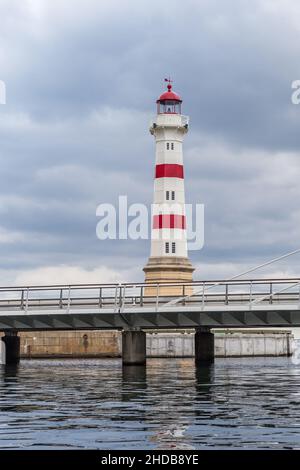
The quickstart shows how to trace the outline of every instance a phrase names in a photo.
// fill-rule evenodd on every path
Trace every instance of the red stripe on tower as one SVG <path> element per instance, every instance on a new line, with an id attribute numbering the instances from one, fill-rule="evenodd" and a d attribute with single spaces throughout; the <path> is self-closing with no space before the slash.
<path id="1" fill-rule="evenodd" d="M 175 164 L 157 164 L 156 167 L 155 174 L 155 178 L 170 177 L 180 178 L 183 179 L 184 177 L 183 165 Z"/>
<path id="2" fill-rule="evenodd" d="M 160 214 L 158 215 L 154 215 L 153 218 L 153 229 L 162 229 L 166 228 L 173 229 L 186 229 L 186 218 L 184 215 L 168 214 Z"/>

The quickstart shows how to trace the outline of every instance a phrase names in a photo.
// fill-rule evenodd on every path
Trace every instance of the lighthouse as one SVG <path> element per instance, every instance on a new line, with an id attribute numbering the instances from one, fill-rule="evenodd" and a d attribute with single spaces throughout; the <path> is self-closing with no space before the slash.
<path id="1" fill-rule="evenodd" d="M 172 90 L 171 80 L 166 78 L 167 89 L 157 100 L 157 113 L 150 126 L 150 133 L 155 137 L 155 158 L 154 197 L 152 214 L 151 247 L 150 257 L 147 264 L 144 268 L 146 283 L 173 284 L 191 282 L 194 269 L 188 257 L 186 229 L 185 193 L 184 188 L 183 143 L 183 139 L 189 128 L 189 118 L 181 114 L 182 100 L 180 96 Z M 160 293 L 181 295 L 184 291 L 182 286 L 166 287 L 160 288 Z M 151 295 L 154 294 L 154 289 L 149 287 L 145 290 Z"/>

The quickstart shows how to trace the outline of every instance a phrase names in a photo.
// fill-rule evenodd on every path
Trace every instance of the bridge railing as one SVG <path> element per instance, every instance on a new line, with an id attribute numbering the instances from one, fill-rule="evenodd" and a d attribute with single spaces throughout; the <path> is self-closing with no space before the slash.
<path id="1" fill-rule="evenodd" d="M 42 309 L 56 309 L 66 311 L 77 309 L 111 309 L 115 311 L 126 312 L 126 309 L 150 307 L 154 305 L 156 310 L 163 308 L 172 308 L 172 300 L 177 302 L 173 305 L 192 306 L 201 306 L 204 310 L 207 306 L 218 305 L 236 305 L 240 304 L 254 306 L 260 303 L 265 304 L 274 304 L 282 302 L 300 304 L 300 279 L 291 278 L 283 279 L 254 279 L 225 281 L 220 280 L 198 281 L 180 284 L 176 283 L 154 284 L 137 283 L 66 285 L 32 286 L 0 287 L 0 314 L 5 310 L 19 310 L 25 313 L 31 310 Z M 194 294 L 186 296 L 187 291 Z"/>

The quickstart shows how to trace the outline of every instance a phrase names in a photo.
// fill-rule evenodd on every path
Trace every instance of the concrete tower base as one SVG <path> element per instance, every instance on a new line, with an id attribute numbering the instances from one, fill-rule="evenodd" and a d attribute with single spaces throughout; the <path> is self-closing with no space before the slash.
<path id="1" fill-rule="evenodd" d="M 182 286 L 183 283 L 193 283 L 192 274 L 194 269 L 189 259 L 184 257 L 150 257 L 148 263 L 144 268 L 145 276 L 145 283 L 162 284 L 174 284 L 179 283 L 182 285 L 174 286 L 163 286 L 159 287 L 159 295 L 171 296 L 180 295 L 190 295 L 192 292 L 192 286 Z M 150 286 L 145 288 L 144 294 L 148 296 L 157 296 L 157 286 Z"/>
<path id="2" fill-rule="evenodd" d="M 122 355 L 123 365 L 146 365 L 146 332 L 139 330 L 123 330 L 122 335 Z"/>
<path id="3" fill-rule="evenodd" d="M 20 360 L 20 338 L 17 333 L 17 332 L 12 331 L 14 332 L 6 332 L 4 336 L 0 339 L 4 344 L 5 346 L 4 348 L 5 352 L 2 352 L 3 358 L 5 360 L 5 364 L 18 364 Z"/>
<path id="4" fill-rule="evenodd" d="M 195 335 L 195 362 L 197 366 L 210 363 L 214 361 L 215 354 L 214 353 L 214 334 L 210 332 L 210 328 L 196 328 Z"/>

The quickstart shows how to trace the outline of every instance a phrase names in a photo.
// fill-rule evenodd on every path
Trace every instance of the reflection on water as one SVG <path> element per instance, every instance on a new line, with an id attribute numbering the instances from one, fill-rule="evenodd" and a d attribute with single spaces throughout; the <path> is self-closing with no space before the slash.
<path id="1" fill-rule="evenodd" d="M 195 369 L 193 359 L 149 359 L 147 366 L 131 366 L 123 368 L 119 359 L 22 361 L 18 367 L 0 366 L 0 448 L 43 449 L 47 448 L 152 449 L 257 448 L 300 448 L 300 367 L 293 364 L 289 358 L 245 358 L 241 359 L 217 359 L 214 365 Z"/>

